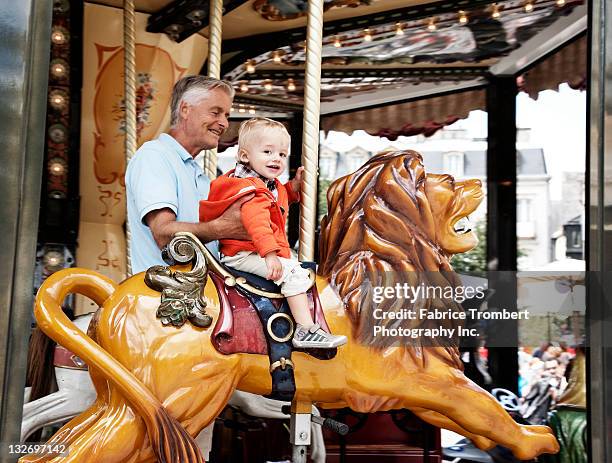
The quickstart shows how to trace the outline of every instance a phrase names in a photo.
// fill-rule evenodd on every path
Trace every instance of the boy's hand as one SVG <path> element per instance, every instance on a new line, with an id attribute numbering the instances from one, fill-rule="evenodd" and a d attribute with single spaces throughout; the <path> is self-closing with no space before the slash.
<path id="1" fill-rule="evenodd" d="M 294 178 L 290 181 L 293 191 L 297 193 L 301 191 L 301 189 L 303 178 L 304 167 L 299 167 L 296 172 L 296 174 Z"/>
<path id="2" fill-rule="evenodd" d="M 280 260 L 277 256 L 275 252 L 271 252 L 264 257 L 266 264 L 268 272 L 267 279 L 274 281 L 278 280 L 282 275 L 283 270 L 282 265 Z"/>

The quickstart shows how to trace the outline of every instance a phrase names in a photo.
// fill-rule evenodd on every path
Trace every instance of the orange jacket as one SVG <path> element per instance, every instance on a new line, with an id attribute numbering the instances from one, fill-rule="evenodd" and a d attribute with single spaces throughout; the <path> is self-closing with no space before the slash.
<path id="1" fill-rule="evenodd" d="M 200 201 L 199 216 L 201 221 L 210 221 L 222 215 L 225 210 L 238 199 L 248 194 L 255 193 L 255 197 L 243 204 L 241 208 L 241 214 L 242 222 L 251 239 L 250 241 L 230 239 L 220 239 L 221 251 L 224 255 L 232 256 L 241 251 L 251 251 L 256 252 L 262 257 L 274 250 L 280 257 L 290 258 L 290 251 L 285 230 L 285 226 L 289 203 L 299 201 L 299 192 L 294 192 L 289 181 L 285 186 L 275 179 L 278 195 L 278 200 L 267 188 L 261 179 L 252 177 L 246 178 L 229 177 L 233 170 L 215 179 L 210 186 L 210 192 L 207 200 Z"/>

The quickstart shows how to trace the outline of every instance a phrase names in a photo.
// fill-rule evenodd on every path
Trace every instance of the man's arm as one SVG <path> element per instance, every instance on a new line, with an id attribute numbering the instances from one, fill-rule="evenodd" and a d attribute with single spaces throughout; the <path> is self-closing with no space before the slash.
<path id="1" fill-rule="evenodd" d="M 249 237 L 242 223 L 240 212 L 241 205 L 253 198 L 253 195 L 247 195 L 234 203 L 217 219 L 207 222 L 193 223 L 176 221 L 176 216 L 171 209 L 165 208 L 152 211 L 145 215 L 144 221 L 150 229 L 157 245 L 160 249 L 167 245 L 177 232 L 188 232 L 192 233 L 202 241 L 207 242 L 224 238 L 248 240 Z"/>

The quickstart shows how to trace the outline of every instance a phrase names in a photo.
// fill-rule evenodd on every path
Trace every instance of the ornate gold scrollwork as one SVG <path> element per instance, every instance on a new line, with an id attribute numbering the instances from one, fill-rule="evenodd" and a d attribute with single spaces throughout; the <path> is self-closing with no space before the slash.
<path id="1" fill-rule="evenodd" d="M 213 318 L 205 312 L 206 303 L 202 297 L 203 291 L 207 278 L 207 271 L 206 258 L 201 250 L 202 246 L 194 235 L 188 234 L 177 234 L 162 252 L 164 260 L 169 263 L 185 263 L 194 262 L 191 272 L 173 271 L 169 267 L 161 266 L 154 266 L 148 269 L 145 275 L 145 283 L 151 288 L 161 293 L 161 302 L 156 314 L 161 320 L 162 324 L 180 327 L 188 320 L 197 327 L 206 328 L 210 326 Z"/>

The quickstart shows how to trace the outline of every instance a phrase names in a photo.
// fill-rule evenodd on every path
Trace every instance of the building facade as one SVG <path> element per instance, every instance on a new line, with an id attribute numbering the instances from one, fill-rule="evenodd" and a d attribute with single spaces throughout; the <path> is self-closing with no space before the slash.
<path id="1" fill-rule="evenodd" d="M 321 145 L 319 165 L 320 180 L 331 181 L 354 171 L 375 154 L 386 149 L 414 149 L 422 154 L 427 173 L 450 174 L 457 180 L 479 178 L 486 185 L 486 139 L 469 137 L 468 130 L 445 128 L 428 138 L 421 136 L 406 138 L 372 150 L 373 146 L 347 146 L 346 150 L 338 150 L 338 146 Z M 525 147 L 529 145 L 529 129 L 519 129 L 517 156 L 517 233 L 519 254 L 518 267 L 520 271 L 548 263 L 552 260 L 550 222 L 551 209 L 549 196 L 549 182 L 551 177 L 547 171 L 544 153 L 541 148 Z M 473 226 L 478 222 L 486 220 L 486 197 L 482 204 L 470 218 Z"/>

